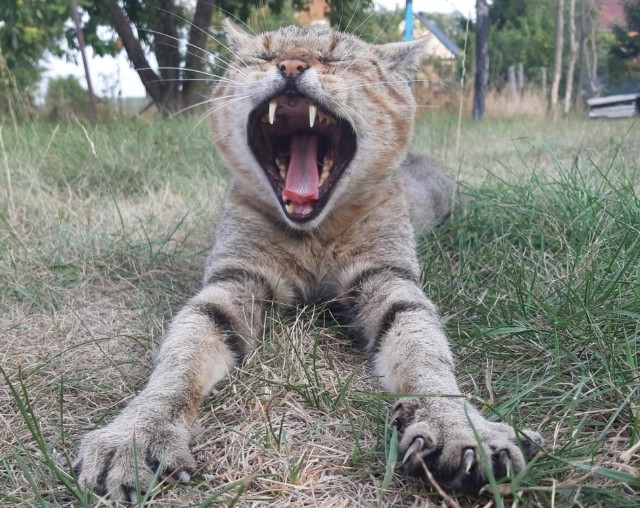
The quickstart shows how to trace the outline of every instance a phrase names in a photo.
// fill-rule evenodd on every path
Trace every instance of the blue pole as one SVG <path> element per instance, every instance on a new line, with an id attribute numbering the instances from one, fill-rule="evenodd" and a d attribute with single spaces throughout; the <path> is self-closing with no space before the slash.
<path id="1" fill-rule="evenodd" d="M 408 41 L 413 39 L 413 5 L 412 0 L 406 0 L 405 17 L 405 21 L 404 40 Z"/>

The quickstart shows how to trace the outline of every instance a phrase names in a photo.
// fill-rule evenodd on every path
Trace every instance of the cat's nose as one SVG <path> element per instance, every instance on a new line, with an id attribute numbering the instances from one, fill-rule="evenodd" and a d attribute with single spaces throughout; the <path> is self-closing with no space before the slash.
<path id="1" fill-rule="evenodd" d="M 309 68 L 309 64 L 303 60 L 299 59 L 286 59 L 278 63 L 278 67 L 283 77 L 288 78 L 296 78 Z"/>

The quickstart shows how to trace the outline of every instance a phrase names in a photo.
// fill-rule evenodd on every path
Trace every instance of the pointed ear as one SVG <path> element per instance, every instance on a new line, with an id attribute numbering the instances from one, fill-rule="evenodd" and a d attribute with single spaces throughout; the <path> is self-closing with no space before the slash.
<path id="1" fill-rule="evenodd" d="M 386 67 L 393 71 L 401 73 L 411 77 L 417 69 L 424 56 L 424 51 L 427 38 L 424 37 L 419 39 L 408 41 L 389 43 L 382 45 L 374 46 L 375 50 L 379 57 Z"/>
<path id="2" fill-rule="evenodd" d="M 225 31 L 226 32 L 229 49 L 233 51 L 237 49 L 241 46 L 249 43 L 251 36 L 246 32 L 237 24 L 229 18 L 225 18 L 223 22 Z"/>

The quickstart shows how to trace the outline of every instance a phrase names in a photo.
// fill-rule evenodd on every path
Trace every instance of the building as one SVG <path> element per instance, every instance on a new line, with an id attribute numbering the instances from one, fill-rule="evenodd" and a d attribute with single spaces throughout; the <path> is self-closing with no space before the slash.
<path id="1" fill-rule="evenodd" d="M 327 4 L 326 0 L 310 0 L 304 9 L 294 15 L 301 25 L 320 24 L 328 24 L 329 22 L 326 16 L 330 9 L 329 5 Z"/>

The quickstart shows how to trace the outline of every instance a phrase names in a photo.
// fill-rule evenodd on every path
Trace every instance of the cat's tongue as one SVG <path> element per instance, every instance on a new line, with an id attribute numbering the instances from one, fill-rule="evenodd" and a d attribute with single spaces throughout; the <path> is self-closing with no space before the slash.
<path id="1" fill-rule="evenodd" d="M 317 162 L 318 152 L 318 136 L 313 134 L 302 134 L 292 136 L 290 147 L 290 158 L 284 190 L 282 192 L 282 199 L 288 206 L 288 211 L 300 215 L 306 215 L 312 212 L 312 203 L 319 198 L 319 178 Z"/>

